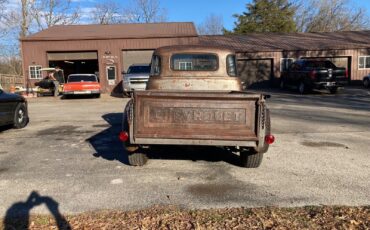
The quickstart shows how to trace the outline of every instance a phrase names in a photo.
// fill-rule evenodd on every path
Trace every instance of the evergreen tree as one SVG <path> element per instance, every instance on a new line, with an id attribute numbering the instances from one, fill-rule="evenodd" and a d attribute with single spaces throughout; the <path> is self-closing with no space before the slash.
<path id="1" fill-rule="evenodd" d="M 253 32 L 296 32 L 296 25 L 294 19 L 295 11 L 295 7 L 287 0 L 253 0 L 253 2 L 246 5 L 247 11 L 242 13 L 241 16 L 237 14 L 233 16 L 238 19 L 235 23 L 235 27 L 232 32 L 224 31 L 226 33 L 237 34 L 241 34 Z"/>

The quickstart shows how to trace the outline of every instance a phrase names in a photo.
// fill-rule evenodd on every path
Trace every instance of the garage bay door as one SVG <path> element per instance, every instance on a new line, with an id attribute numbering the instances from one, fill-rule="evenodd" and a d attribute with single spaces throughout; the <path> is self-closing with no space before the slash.
<path id="1" fill-rule="evenodd" d="M 253 60 L 239 59 L 238 62 L 238 74 L 243 82 L 245 82 L 246 86 L 250 86 L 258 84 L 259 85 L 264 84 L 269 85 L 270 83 L 271 78 L 272 74 L 272 59 L 263 59 Z"/>
<path id="2" fill-rule="evenodd" d="M 151 58 L 154 50 L 130 50 L 128 51 L 123 51 L 123 70 L 126 71 L 127 71 L 128 67 L 133 64 L 148 64 L 151 62 Z"/>
<path id="3" fill-rule="evenodd" d="M 66 77 L 71 74 L 95 74 L 99 76 L 98 56 L 97 52 L 89 51 L 78 51 L 74 52 L 48 52 L 47 55 L 49 67 L 54 67 L 58 66 L 63 70 L 65 78 Z"/>

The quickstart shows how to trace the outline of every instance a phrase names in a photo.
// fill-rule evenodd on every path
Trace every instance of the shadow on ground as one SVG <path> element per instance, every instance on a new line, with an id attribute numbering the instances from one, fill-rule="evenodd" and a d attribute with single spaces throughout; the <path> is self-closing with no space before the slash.
<path id="1" fill-rule="evenodd" d="M 0 133 L 7 131 L 13 128 L 13 125 L 7 125 L 3 126 L 0 126 Z"/>
<path id="2" fill-rule="evenodd" d="M 153 146 L 152 148 L 144 150 L 149 159 L 183 160 L 202 161 L 216 162 L 220 161 L 224 161 L 230 164 L 240 166 L 239 157 L 229 151 L 217 147 L 175 146 Z M 98 158 L 102 158 L 106 160 L 112 161 L 116 160 L 128 165 L 128 157 L 122 143 L 118 138 L 119 132 L 121 131 L 123 114 L 121 113 L 111 113 L 102 116 L 102 118 L 108 123 L 106 129 L 95 135 L 87 139 L 87 140 L 95 150 L 94 156 Z"/>
<path id="3" fill-rule="evenodd" d="M 5 218 L 3 223 L 4 227 L 4 230 L 23 229 L 29 229 L 30 225 L 30 221 L 29 219 L 31 210 L 35 207 L 44 204 L 48 209 L 53 216 L 57 225 L 58 229 L 63 229 L 68 230 L 72 228 L 67 221 L 59 211 L 59 203 L 52 198 L 47 196 L 41 196 L 34 190 L 29 196 L 26 201 L 23 201 L 15 203 L 7 210 Z"/>

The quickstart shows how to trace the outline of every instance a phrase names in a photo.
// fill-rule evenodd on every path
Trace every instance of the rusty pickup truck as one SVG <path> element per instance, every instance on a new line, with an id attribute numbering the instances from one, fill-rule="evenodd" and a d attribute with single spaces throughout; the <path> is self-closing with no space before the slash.
<path id="1" fill-rule="evenodd" d="M 148 158 L 145 152 L 150 146 L 161 145 L 186 145 L 217 146 L 240 155 L 241 165 L 248 168 L 255 168 L 260 165 L 264 154 L 268 149 L 269 145 L 273 143 L 275 138 L 270 132 L 270 115 L 266 105 L 266 95 L 244 92 L 242 84 L 236 73 L 236 60 L 235 53 L 231 50 L 217 47 L 199 46 L 173 46 L 158 48 L 152 56 L 150 77 L 146 91 L 135 91 L 131 99 L 126 106 L 123 117 L 123 128 L 119 135 L 120 140 L 124 142 L 130 165 L 141 166 L 145 164 Z"/>

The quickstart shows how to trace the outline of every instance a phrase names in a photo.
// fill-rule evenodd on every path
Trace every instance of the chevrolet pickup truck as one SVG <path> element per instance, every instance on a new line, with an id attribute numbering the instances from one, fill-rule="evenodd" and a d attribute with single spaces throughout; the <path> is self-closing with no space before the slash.
<path id="1" fill-rule="evenodd" d="M 201 46 L 170 46 L 157 49 L 153 54 L 149 82 L 145 91 L 134 91 L 131 99 L 126 106 L 123 116 L 123 128 L 119 135 L 120 140 L 124 143 L 130 165 L 141 166 L 147 162 L 147 156 L 143 150 L 147 150 L 150 146 L 167 145 L 187 145 L 216 146 L 240 155 L 241 165 L 248 168 L 255 168 L 260 165 L 264 154 L 275 139 L 270 130 L 270 115 L 266 105 L 267 95 L 243 92 L 243 88 L 240 78 L 237 77 L 235 53 L 231 50 L 222 48 Z"/>

